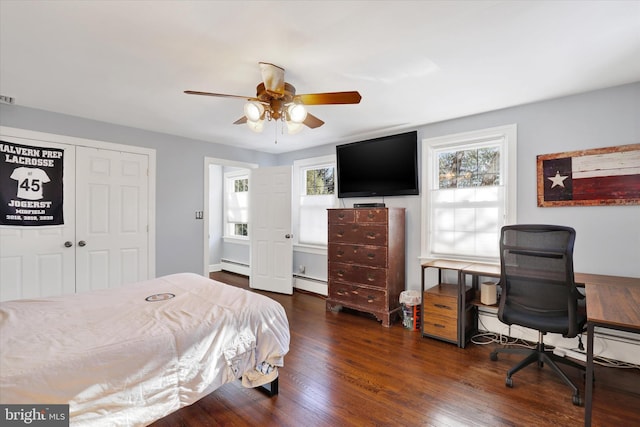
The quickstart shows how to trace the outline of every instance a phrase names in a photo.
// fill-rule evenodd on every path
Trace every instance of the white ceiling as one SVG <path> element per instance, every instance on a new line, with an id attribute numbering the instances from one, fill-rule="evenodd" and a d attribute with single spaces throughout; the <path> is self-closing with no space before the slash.
<path id="1" fill-rule="evenodd" d="M 12 97 L 20 105 L 196 139 L 276 153 L 330 143 L 352 141 L 413 129 L 419 125 L 640 80 L 640 1 L 96 1 L 24 1 L 0 0 L 0 94 Z M 258 61 L 270 62 L 286 68 L 286 79 L 300 93 L 358 90 L 363 97 L 359 105 L 310 106 L 308 111 L 326 122 L 320 129 L 305 129 L 297 135 L 284 135 L 270 122 L 262 134 L 254 134 L 246 126 L 231 124 L 243 115 L 243 100 L 184 95 L 184 89 L 252 96 L 261 78 Z"/>

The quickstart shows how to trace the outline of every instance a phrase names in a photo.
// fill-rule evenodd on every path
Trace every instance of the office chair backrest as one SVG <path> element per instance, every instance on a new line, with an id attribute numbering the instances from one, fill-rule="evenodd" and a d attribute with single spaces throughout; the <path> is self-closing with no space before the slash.
<path id="1" fill-rule="evenodd" d="M 574 282 L 573 259 L 573 249 L 575 238 L 575 229 L 568 227 L 549 225 L 527 225 L 506 226 L 502 228 L 500 244 L 501 255 L 501 280 L 502 294 L 498 315 L 501 321 L 508 324 L 519 324 L 530 322 L 528 326 L 543 332 L 555 332 L 571 337 L 577 335 L 579 327 L 576 323 L 578 293 Z"/>

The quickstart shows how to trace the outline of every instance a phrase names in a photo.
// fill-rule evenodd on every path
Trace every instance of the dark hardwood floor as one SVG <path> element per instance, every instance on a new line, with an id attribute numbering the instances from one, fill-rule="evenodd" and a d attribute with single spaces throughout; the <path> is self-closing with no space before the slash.
<path id="1" fill-rule="evenodd" d="M 406 330 L 398 322 L 385 329 L 373 318 L 353 312 L 327 312 L 323 298 L 297 291 L 292 296 L 265 293 L 282 304 L 287 312 L 291 333 L 290 353 L 285 357 L 285 367 L 280 370 L 279 395 L 270 398 L 257 389 L 244 389 L 239 381 L 227 384 L 197 402 L 154 423 L 153 427 L 200 426 L 546 426 L 579 426 L 584 424 L 584 408 L 572 405 L 570 390 L 548 369 L 531 366 L 514 375 L 514 388 L 505 387 L 505 373 L 521 356 L 501 355 L 497 362 L 490 361 L 489 354 L 493 345 L 481 346 L 470 344 L 464 349 L 439 341 L 421 337 L 420 333 Z M 640 374 L 638 370 L 605 368 L 597 366 L 594 396 L 593 426 L 640 426 Z M 212 273 L 213 279 L 248 289 L 248 278 L 228 273 Z M 579 371 L 568 367 L 565 371 L 577 382 L 584 397 L 584 379 Z"/>

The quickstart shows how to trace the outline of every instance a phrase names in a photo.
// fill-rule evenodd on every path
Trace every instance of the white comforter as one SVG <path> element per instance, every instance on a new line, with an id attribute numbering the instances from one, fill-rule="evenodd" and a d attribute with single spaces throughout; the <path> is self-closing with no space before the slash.
<path id="1" fill-rule="evenodd" d="M 60 297 L 0 302 L 0 404 L 70 403 L 71 425 L 126 426 L 145 425 L 199 399 L 226 383 L 244 376 L 246 385 L 257 386 L 274 379 L 289 348 L 290 335 L 287 317 L 281 305 L 270 298 L 214 281 L 199 275 L 186 273 L 168 276 L 116 289 Z M 255 368 L 264 362 L 276 368 L 268 375 L 259 375 Z M 172 293 L 174 298 L 151 302 L 145 300 L 149 295 Z"/>

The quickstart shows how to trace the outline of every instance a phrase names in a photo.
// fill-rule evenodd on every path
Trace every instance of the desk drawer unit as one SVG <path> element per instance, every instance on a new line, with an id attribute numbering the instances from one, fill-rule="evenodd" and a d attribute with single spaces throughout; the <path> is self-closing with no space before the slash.
<path id="1" fill-rule="evenodd" d="M 405 289 L 405 212 L 403 208 L 356 208 L 352 209 L 328 209 L 328 272 L 329 294 L 327 300 L 327 310 L 338 311 L 344 307 L 370 313 L 383 322 L 383 326 L 389 326 L 392 318 L 400 313 L 399 294 Z"/>
<path id="2" fill-rule="evenodd" d="M 442 283 L 424 291 L 423 296 L 423 335 L 456 343 L 458 342 L 459 309 L 458 304 L 458 284 L 454 284 Z M 469 299 L 471 295 L 471 288 L 468 288 L 464 299 Z"/>

